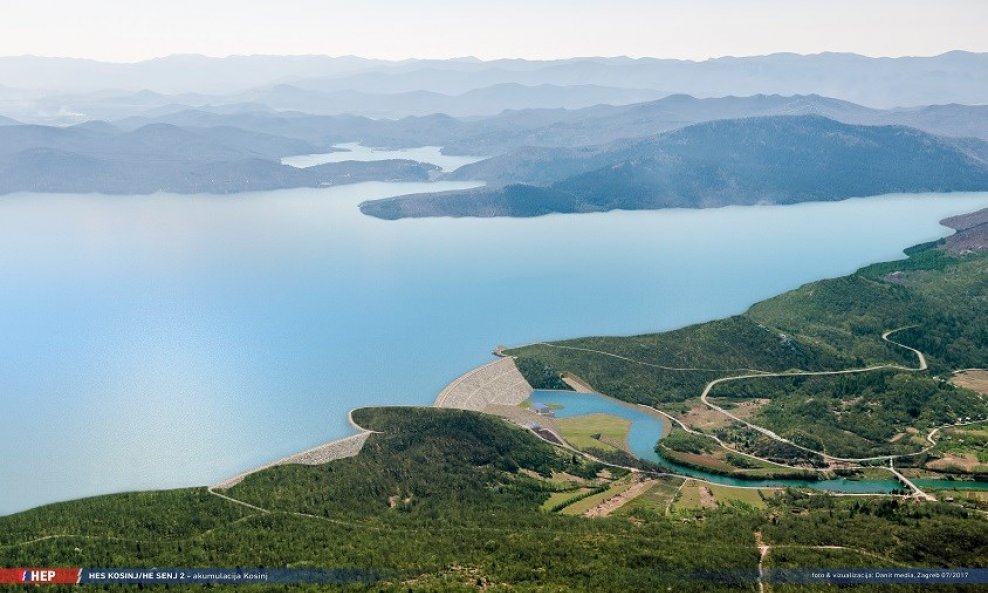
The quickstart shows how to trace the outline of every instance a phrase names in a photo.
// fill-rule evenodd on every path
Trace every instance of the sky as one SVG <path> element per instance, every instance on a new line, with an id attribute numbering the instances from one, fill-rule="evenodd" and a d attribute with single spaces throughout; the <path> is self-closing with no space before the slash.
<path id="1" fill-rule="evenodd" d="M 231 55 L 236 54 L 301 54 L 352 55 L 389 59 L 475 56 L 484 59 L 508 57 L 557 58 L 592 55 L 700 59 L 729 55 L 740 56 L 779 52 L 814 53 L 825 51 L 853 52 L 873 56 L 933 55 L 956 49 L 988 52 L 988 0 L 379 0 L 0 0 L 0 55 L 42 55 L 128 62 L 175 54 Z"/>

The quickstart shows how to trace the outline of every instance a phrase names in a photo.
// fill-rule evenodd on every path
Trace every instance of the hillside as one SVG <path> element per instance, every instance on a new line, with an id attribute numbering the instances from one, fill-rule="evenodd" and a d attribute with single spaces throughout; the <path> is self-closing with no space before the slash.
<path id="1" fill-rule="evenodd" d="M 345 590 L 402 591 L 468 591 L 491 584 L 526 591 L 579 588 L 588 591 L 651 591 L 675 572 L 743 571 L 726 583 L 685 585 L 687 591 L 732 590 L 731 584 L 750 580 L 758 556 L 749 533 L 731 547 L 717 542 L 731 532 L 751 532 L 748 517 L 713 513 L 706 522 L 686 525 L 660 518 L 638 527 L 625 520 L 594 522 L 540 511 L 540 505 L 554 490 L 548 476 L 564 470 L 592 478 L 598 468 L 558 452 L 528 432 L 480 414 L 437 409 L 385 408 L 356 410 L 355 420 L 376 431 L 358 456 L 321 466 L 284 466 L 256 474 L 225 494 L 267 510 L 262 512 L 211 495 L 202 489 L 103 497 L 51 506 L 0 519 L 0 562 L 57 565 L 339 567 L 384 572 L 384 583 Z M 12 544 L 53 533 L 79 533 L 25 547 Z"/>
<path id="2" fill-rule="evenodd" d="M 988 105 L 937 105 L 918 108 L 881 110 L 819 95 L 757 95 L 702 98 L 678 94 L 653 101 L 629 105 L 601 105 L 577 110 L 547 109 L 532 109 L 506 112 L 494 117 L 469 122 L 462 137 L 453 138 L 445 146 L 458 152 L 474 147 L 474 154 L 499 154 L 508 149 L 523 146 L 552 147 L 573 147 L 607 143 L 622 139 L 648 136 L 712 120 L 775 116 L 818 115 L 844 123 L 862 125 L 903 125 L 938 135 L 988 139 Z"/>
<path id="3" fill-rule="evenodd" d="M 185 127 L 164 123 L 153 123 L 130 130 L 124 130 L 104 122 L 89 122 L 65 128 L 31 125 L 9 125 L 0 127 L 0 155 L 9 155 L 36 149 L 71 152 L 91 157 L 123 159 L 218 160 L 253 158 L 274 159 L 289 155 L 316 151 L 320 146 L 302 140 L 247 130 L 231 126 Z"/>
<path id="4" fill-rule="evenodd" d="M 258 158 L 226 161 L 202 161 L 186 160 L 162 161 L 149 159 L 101 158 L 47 149 L 32 149 L 9 155 L 0 155 L 0 194 L 19 192 L 132 194 L 148 194 L 157 192 L 221 194 L 303 187 L 314 187 L 371 181 L 428 181 L 437 167 L 408 160 L 332 163 L 301 169 Z"/>
<path id="5" fill-rule="evenodd" d="M 956 229 L 956 233 L 945 239 L 943 248 L 951 253 L 960 254 L 971 251 L 984 250 L 988 249 L 988 209 L 947 219 L 942 222 L 947 226 Z"/>
<path id="6" fill-rule="evenodd" d="M 675 587 L 677 591 L 750 591 L 757 588 L 759 555 L 756 532 L 770 545 L 780 546 L 767 566 L 778 568 L 809 566 L 986 566 L 988 535 L 984 518 L 956 506 L 892 500 L 842 499 L 785 492 L 753 505 L 736 503 L 713 508 L 689 507 L 666 514 L 664 509 L 683 481 L 658 479 L 654 495 L 620 514 L 592 519 L 544 510 L 543 503 L 574 484 L 595 483 L 601 467 L 549 446 L 529 432 L 482 414 L 439 409 L 384 408 L 356 410 L 355 420 L 376 431 L 358 456 L 319 466 L 281 466 L 254 475 L 220 497 L 202 489 L 112 495 L 48 506 L 0 519 L 0 564 L 11 566 L 247 566 L 352 569 L 368 576 L 371 581 L 343 586 L 301 586 L 292 591 L 473 591 L 484 589 L 523 591 L 651 592 Z M 920 591 L 921 587 L 897 586 L 895 591 Z M 169 588 L 198 592 L 200 585 Z M 837 554 L 820 546 L 844 546 Z"/>
<path id="7" fill-rule="evenodd" d="M 149 124 L 133 130 L 124 130 L 103 122 L 90 122 L 66 128 L 28 125 L 0 126 L 0 194 L 20 191 L 125 194 L 142 194 L 160 191 L 183 193 L 225 193 L 298 187 L 314 187 L 373 180 L 426 181 L 438 167 L 411 161 L 341 162 L 300 169 L 283 165 L 278 161 L 282 156 L 318 152 L 322 146 L 307 141 L 228 126 L 186 127 L 163 123 Z"/>
<path id="8" fill-rule="evenodd" d="M 988 161 L 984 161 L 984 142 L 950 140 L 899 126 L 861 126 L 844 124 L 818 116 L 795 116 L 713 121 L 655 136 L 578 149 L 524 149 L 463 168 L 457 175 L 475 175 L 494 186 L 470 191 L 393 198 L 365 203 L 361 207 L 366 214 L 388 219 L 428 216 L 534 216 L 551 212 L 585 212 L 683 207 L 714 207 L 739 204 L 792 203 L 902 192 L 988 190 Z"/>
<path id="9" fill-rule="evenodd" d="M 950 246 L 968 230 L 984 228 L 985 211 L 944 221 L 961 230 L 949 239 L 909 249 L 909 259 L 870 265 L 849 276 L 815 282 L 754 305 L 742 315 L 668 332 L 627 337 L 591 337 L 523 347 L 505 352 L 518 358 L 521 371 L 539 384 L 564 372 L 576 375 L 600 392 L 622 400 L 654 406 L 674 414 L 688 424 L 700 421 L 708 407 L 698 398 L 709 381 L 748 374 L 748 379 L 716 385 L 709 393 L 724 409 L 742 410 L 750 420 L 812 450 L 845 457 L 919 453 L 930 446 L 925 435 L 935 427 L 956 422 L 958 418 L 988 418 L 988 400 L 944 380 L 953 370 L 985 367 L 988 362 L 988 296 L 988 251 L 958 250 Z M 804 454 L 780 451 L 774 442 L 719 414 L 715 421 L 704 420 L 702 430 L 751 453 L 791 461 Z M 915 353 L 882 337 L 895 328 L 893 341 L 923 352 L 930 371 L 918 373 Z M 922 467 L 936 459 L 920 455 L 901 459 L 897 462 Z M 864 368 L 872 370 L 843 375 L 832 372 Z"/>

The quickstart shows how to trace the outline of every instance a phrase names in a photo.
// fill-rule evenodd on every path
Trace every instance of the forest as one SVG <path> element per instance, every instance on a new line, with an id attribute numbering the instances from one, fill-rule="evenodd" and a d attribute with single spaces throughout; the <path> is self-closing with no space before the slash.
<path id="1" fill-rule="evenodd" d="M 250 508 L 199 489 L 114 495 L 46 506 L 0 519 L 0 564 L 104 567 L 201 566 L 325 567 L 364 570 L 376 577 L 372 581 L 336 586 L 298 586 L 291 590 L 398 591 L 654 591 L 672 587 L 681 591 L 753 591 L 757 589 L 758 537 L 781 548 L 770 556 L 770 567 L 818 566 L 821 545 L 845 545 L 842 561 L 871 566 L 988 566 L 988 521 L 972 511 L 946 504 L 883 499 L 867 500 L 781 492 L 760 509 L 741 504 L 666 513 L 642 506 L 621 515 L 590 520 L 540 509 L 555 488 L 546 478 L 561 471 L 592 476 L 602 467 L 544 443 L 529 432 L 482 414 L 427 408 L 358 409 L 356 421 L 376 431 L 358 456 L 320 466 L 284 466 L 262 471 L 223 494 L 258 507 Z M 922 590 L 900 586 L 859 590 Z M 138 589 L 115 585 L 114 591 Z"/>

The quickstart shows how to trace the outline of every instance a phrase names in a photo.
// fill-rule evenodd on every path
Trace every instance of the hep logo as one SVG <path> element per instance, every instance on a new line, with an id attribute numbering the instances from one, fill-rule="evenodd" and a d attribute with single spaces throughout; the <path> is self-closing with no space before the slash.
<path id="1" fill-rule="evenodd" d="M 56 573 L 54 570 L 25 570 L 23 577 L 23 582 L 27 583 L 38 582 L 51 582 L 54 580 Z"/>

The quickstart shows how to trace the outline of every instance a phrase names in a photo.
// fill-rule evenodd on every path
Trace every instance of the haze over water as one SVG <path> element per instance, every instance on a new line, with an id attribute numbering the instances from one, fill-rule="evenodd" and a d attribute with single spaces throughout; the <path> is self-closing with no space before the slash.
<path id="1" fill-rule="evenodd" d="M 467 185 L 371 183 L 324 189 L 305 189 L 224 196 L 125 196 L 20 194 L 0 198 L 0 396 L 5 421 L 0 443 L 0 515 L 55 500 L 123 490 L 205 484 L 265 461 L 348 434 L 347 409 L 374 404 L 429 404 L 445 382 L 487 359 L 493 346 L 595 334 L 625 334 L 667 329 L 740 312 L 752 303 L 815 279 L 848 273 L 867 263 L 900 257 L 902 248 L 948 234 L 938 219 L 988 206 L 988 194 L 898 196 L 790 206 L 545 216 L 531 219 L 426 219 L 389 222 L 362 216 L 356 206 L 365 199 Z"/>

